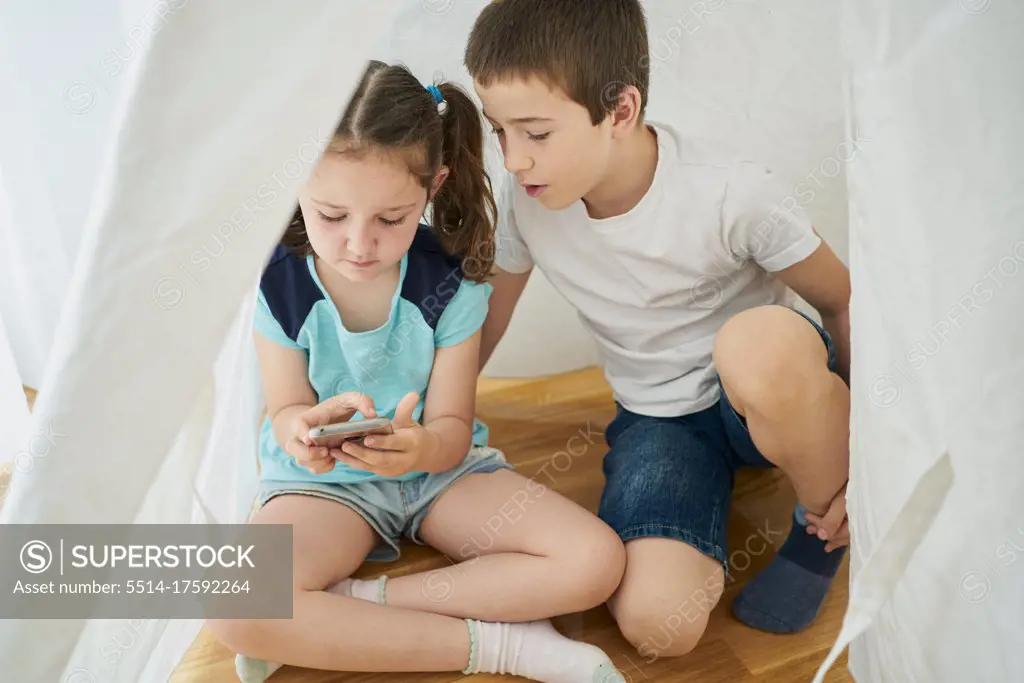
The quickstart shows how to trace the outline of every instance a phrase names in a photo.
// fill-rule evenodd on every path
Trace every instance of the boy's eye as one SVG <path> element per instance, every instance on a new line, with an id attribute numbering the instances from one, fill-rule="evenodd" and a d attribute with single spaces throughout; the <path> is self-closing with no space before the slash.
<path id="1" fill-rule="evenodd" d="M 550 132 L 537 135 L 527 133 L 528 137 L 531 141 L 540 141 L 544 140 L 548 138 L 550 134 Z"/>
<path id="2" fill-rule="evenodd" d="M 406 219 L 406 215 L 400 218 L 395 220 L 389 220 L 385 218 L 381 217 L 380 219 L 383 224 L 390 226 L 395 226 L 401 224 Z"/>
<path id="3" fill-rule="evenodd" d="M 326 215 L 322 212 L 318 211 L 320 218 L 327 222 L 338 222 L 344 219 L 347 215 L 343 215 L 335 217 Z"/>

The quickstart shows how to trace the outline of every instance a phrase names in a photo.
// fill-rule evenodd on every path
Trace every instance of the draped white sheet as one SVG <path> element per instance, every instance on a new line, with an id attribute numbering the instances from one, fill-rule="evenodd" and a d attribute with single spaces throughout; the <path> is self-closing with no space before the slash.
<path id="1" fill-rule="evenodd" d="M 17 454 L 25 447 L 28 430 L 29 412 L 25 395 L 22 389 L 21 376 L 12 348 L 3 310 L 0 307 L 0 414 L 3 418 L 0 422 L 0 466 L 16 467 Z M 4 190 L 2 167 L 0 167 L 0 239 L 0 244 L 9 244 L 13 225 L 10 215 L 10 205 Z M 10 266 L 5 270 L 0 266 L 0 273 L 12 273 Z M 9 283 L 10 277 L 0 277 L 0 283 Z M 3 289 L 0 289 L 0 300 L 4 297 Z M 13 255 L 14 250 L 10 248 L 9 255 Z"/>
<path id="2" fill-rule="evenodd" d="M 119 43 L 124 98 L 106 92 L 84 79 L 63 102 L 83 116 L 93 98 L 112 97 L 112 115 L 94 187 L 63 310 L 49 350 L 29 433 L 61 434 L 29 471 L 16 473 L 0 521 L 10 523 L 64 523 L 241 521 L 253 491 L 252 439 L 259 395 L 252 383 L 252 359 L 244 349 L 251 325 L 251 298 L 258 273 L 294 206 L 295 193 L 337 120 L 368 55 L 399 9 L 391 3 L 310 2 L 261 6 L 228 0 L 215 3 L 133 3 L 130 11 L 148 13 L 132 22 L 124 35 L 138 35 L 143 21 L 148 29 L 137 52 L 127 53 L 129 41 Z M 0 658 L 10 680 L 82 682 L 93 678 L 134 683 L 165 680 L 200 625 L 198 621 L 36 621 L 0 623 Z M 15 31 L 40 19 L 6 7 L 0 22 Z M 125 629 L 138 636 L 112 659 L 110 643 L 126 643 Z M 203 249 L 216 254 L 204 269 L 190 258 Z M 39 197 L 42 210 L 60 194 Z"/>
<path id="3" fill-rule="evenodd" d="M 994 0 L 898 0 L 848 0 L 844 7 L 849 115 L 851 130 L 872 140 L 849 170 L 854 359 L 851 475 L 848 498 L 853 537 L 851 602 L 836 653 L 853 637 L 849 666 L 859 683 L 911 683 L 1008 682 L 1024 680 L 1024 662 L 1018 652 L 1024 627 L 1024 531 L 1024 469 L 1020 458 L 1024 435 L 1024 224 L 1024 175 L 1019 158 L 1024 149 L 1024 51 L 1018 35 L 1024 23 L 1024 4 Z"/>

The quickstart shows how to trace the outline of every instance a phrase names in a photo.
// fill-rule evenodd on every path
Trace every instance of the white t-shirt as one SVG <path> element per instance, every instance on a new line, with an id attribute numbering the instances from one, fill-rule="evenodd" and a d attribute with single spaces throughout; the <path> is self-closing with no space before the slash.
<path id="1" fill-rule="evenodd" d="M 561 211 L 550 211 L 528 196 L 512 176 L 506 177 L 500 194 L 496 265 L 507 272 L 525 272 L 535 264 L 578 312 L 582 324 L 594 335 L 614 398 L 630 411 L 652 416 L 674 416 L 697 412 L 714 404 L 719 395 L 711 354 L 716 333 L 729 318 L 742 310 L 765 304 L 793 305 L 797 298 L 774 274 L 808 257 L 822 243 L 791 194 L 765 167 L 747 161 L 734 161 L 711 141 L 684 139 L 667 125 L 649 123 L 658 135 L 658 163 L 653 182 L 643 199 L 625 215 L 597 220 L 590 218 L 581 200 Z"/>

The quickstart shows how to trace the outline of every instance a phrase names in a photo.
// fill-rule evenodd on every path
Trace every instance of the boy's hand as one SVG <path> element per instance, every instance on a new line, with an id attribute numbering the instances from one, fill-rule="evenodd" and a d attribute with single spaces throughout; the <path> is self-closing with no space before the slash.
<path id="1" fill-rule="evenodd" d="M 338 456 L 338 460 L 356 469 L 372 472 L 381 476 L 395 477 L 420 469 L 421 464 L 433 458 L 440 448 L 440 437 L 413 420 L 412 416 L 419 399 L 418 393 L 410 392 L 398 403 L 392 423 L 393 435 L 371 435 L 362 440 L 365 445 L 350 442 L 343 445 L 343 454 Z"/>
<path id="2" fill-rule="evenodd" d="M 817 535 L 819 539 L 827 541 L 825 548 L 826 552 L 830 552 L 838 548 L 848 545 L 850 541 L 846 508 L 846 493 L 847 487 L 844 483 L 843 487 L 833 499 L 828 510 L 824 516 L 819 516 L 808 512 L 805 516 L 808 521 L 806 528 L 807 533 Z"/>
<path id="3" fill-rule="evenodd" d="M 295 431 L 284 450 L 301 465 L 315 474 L 323 474 L 332 470 L 336 466 L 335 457 L 341 453 L 339 449 L 332 449 L 322 446 L 314 446 L 307 433 L 315 427 L 349 420 L 358 411 L 368 418 L 376 417 L 375 409 L 371 398 L 358 392 L 347 392 L 332 397 L 305 411 L 296 416 L 294 421 Z"/>

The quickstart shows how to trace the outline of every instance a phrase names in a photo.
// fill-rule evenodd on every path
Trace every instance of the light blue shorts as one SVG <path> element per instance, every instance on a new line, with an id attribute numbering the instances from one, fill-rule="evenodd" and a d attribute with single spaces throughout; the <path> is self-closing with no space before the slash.
<path id="1" fill-rule="evenodd" d="M 501 469 L 513 469 L 500 450 L 489 447 L 473 447 L 461 464 L 445 472 L 427 474 L 411 480 L 374 480 L 352 483 L 299 482 L 266 480 L 260 482 L 257 497 L 260 508 L 275 496 L 286 494 L 299 494 L 319 497 L 342 503 L 357 512 L 377 533 L 381 540 L 366 559 L 377 562 L 390 562 L 400 558 L 400 539 L 405 535 L 417 544 L 425 545 L 417 532 L 435 500 L 455 482 L 469 474 L 492 472 Z"/>

